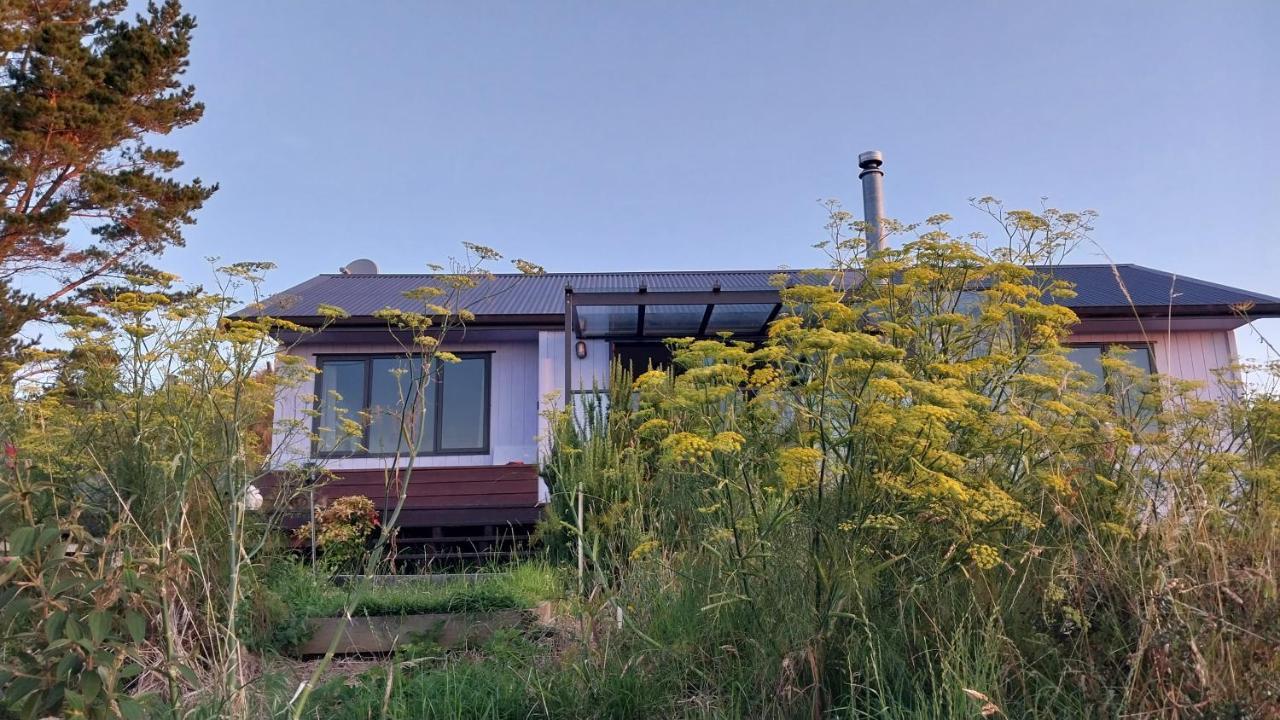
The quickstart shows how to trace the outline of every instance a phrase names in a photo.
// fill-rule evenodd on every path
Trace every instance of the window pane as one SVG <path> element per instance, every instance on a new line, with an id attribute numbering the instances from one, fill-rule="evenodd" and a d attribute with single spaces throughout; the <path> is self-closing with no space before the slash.
<path id="1" fill-rule="evenodd" d="M 351 453 L 362 438 L 345 431 L 340 424 L 344 418 L 360 422 L 359 414 L 365 406 L 364 389 L 364 360 L 354 361 L 323 361 L 320 388 L 320 408 L 318 450 L 323 453 Z"/>
<path id="2" fill-rule="evenodd" d="M 633 305 L 613 306 L 587 306 L 577 307 L 580 337 L 602 337 L 624 335 L 632 335 L 636 333 L 638 318 L 638 307 Z"/>
<path id="3" fill-rule="evenodd" d="M 1123 357 L 1129 363 L 1142 370 L 1148 375 L 1154 373 L 1150 350 L 1146 347 L 1135 347 Z"/>
<path id="4" fill-rule="evenodd" d="M 965 315 L 971 318 L 976 318 L 982 313 L 982 295 L 978 291 L 970 290 L 964 290 L 959 292 L 954 310 L 954 312 Z"/>
<path id="5" fill-rule="evenodd" d="M 1135 418 L 1143 427 L 1152 420 L 1157 409 L 1156 397 L 1150 394 L 1144 379 L 1152 373 L 1151 355 L 1147 346 L 1132 348 L 1115 344 L 1107 349 L 1108 356 L 1126 362 L 1141 371 L 1139 377 L 1133 379 L 1128 372 L 1115 372 L 1113 377 L 1108 378 L 1109 389 L 1117 398 L 1119 411 L 1126 416 Z"/>
<path id="6" fill-rule="evenodd" d="M 761 332 L 764 328 L 765 323 L 773 312 L 775 305 L 771 304 L 721 304 L 714 307 L 707 330 L 707 335 L 713 335 L 718 332 L 725 331 L 741 334 L 747 333 L 754 334 Z"/>
<path id="7" fill-rule="evenodd" d="M 1068 352 L 1068 358 L 1079 366 L 1082 371 L 1092 374 L 1094 378 L 1089 388 L 1090 392 L 1101 392 L 1104 386 L 1104 373 L 1101 363 L 1102 347 L 1085 347 L 1072 347 Z"/>
<path id="8" fill-rule="evenodd" d="M 646 308 L 643 336 L 664 338 L 691 336 L 697 333 L 706 309 L 706 305 L 651 305 Z"/>
<path id="9" fill-rule="evenodd" d="M 371 417 L 368 448 L 370 453 L 395 453 L 408 454 L 410 448 L 416 446 L 420 452 L 431 452 L 434 433 L 434 388 L 429 384 L 425 393 L 419 392 L 421 377 L 422 361 L 417 358 L 396 357 L 392 358 L 375 358 L 370 361 L 370 413 Z"/>
<path id="10" fill-rule="evenodd" d="M 478 357 L 463 357 L 459 363 L 441 363 L 441 378 L 442 410 L 440 436 L 440 450 L 478 450 L 487 446 L 487 375 L 488 359 Z"/>

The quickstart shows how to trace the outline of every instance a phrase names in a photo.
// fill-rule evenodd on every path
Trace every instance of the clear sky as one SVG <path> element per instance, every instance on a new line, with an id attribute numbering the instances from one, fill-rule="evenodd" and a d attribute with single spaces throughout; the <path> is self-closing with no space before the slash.
<path id="1" fill-rule="evenodd" d="M 195 281 L 206 277 L 204 256 L 278 262 L 269 290 L 279 290 L 363 255 L 390 272 L 416 272 L 472 241 L 541 263 L 550 270 L 708 269 L 813 265 L 824 216 L 817 199 L 840 198 L 861 213 L 856 153 L 876 147 L 885 153 L 887 211 L 903 221 L 949 211 L 962 231 L 995 229 L 966 205 L 969 196 L 996 195 L 1013 207 L 1092 208 L 1101 214 L 1094 237 L 1111 257 L 1280 296 L 1280 2 L 676 2 L 460 2 L 188 0 L 199 22 L 189 74 L 208 110 L 203 122 L 168 139 L 184 153 L 188 171 L 223 185 L 188 234 L 189 246 L 161 263 Z M 1242 354 L 1260 356 L 1262 346 L 1241 333 Z M 1091 247 L 1074 256 L 1076 262 L 1106 261 Z M 1261 325 L 1280 340 L 1280 320 Z"/>

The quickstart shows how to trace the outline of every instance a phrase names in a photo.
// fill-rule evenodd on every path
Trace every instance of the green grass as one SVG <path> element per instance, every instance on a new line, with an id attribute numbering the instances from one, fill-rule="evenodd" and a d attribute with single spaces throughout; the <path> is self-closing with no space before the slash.
<path id="1" fill-rule="evenodd" d="M 339 586 L 326 577 L 297 562 L 283 562 L 270 569 L 264 584 L 255 592 L 252 612 L 246 608 L 249 631 L 246 636 L 247 645 L 255 652 L 281 652 L 305 642 L 312 633 L 308 619 L 341 616 L 349 606 L 353 616 L 480 612 L 531 608 L 540 602 L 561 596 L 562 581 L 558 573 L 545 564 L 531 563 L 517 565 L 474 581 L 460 580 L 443 583 L 411 580 L 389 585 L 360 582 Z"/>
<path id="2" fill-rule="evenodd" d="M 292 565 L 272 579 L 270 587 L 285 603 L 293 615 L 304 618 L 334 617 L 342 615 L 348 605 L 353 615 L 400 615 L 445 612 L 476 612 L 528 608 L 558 595 L 559 583 L 556 574 L 546 566 L 527 563 L 476 581 L 453 581 L 444 583 L 406 581 L 393 584 L 379 585 L 368 582 L 356 582 L 341 586 L 301 565 Z"/>
<path id="3" fill-rule="evenodd" d="M 636 667 L 623 668 L 624 657 L 602 669 L 576 659 L 552 656 L 548 649 L 516 629 L 498 630 L 486 644 L 464 652 L 439 650 L 425 654 L 399 651 L 389 663 L 355 677 L 332 679 L 317 688 L 304 718 L 438 718 L 488 720 L 540 718 L 606 718 L 617 720 L 663 717 L 691 717 L 699 714 L 682 711 L 672 702 L 679 687 L 662 683 L 666 673 L 653 674 Z M 268 706 L 278 713 L 291 688 L 273 687 Z"/>

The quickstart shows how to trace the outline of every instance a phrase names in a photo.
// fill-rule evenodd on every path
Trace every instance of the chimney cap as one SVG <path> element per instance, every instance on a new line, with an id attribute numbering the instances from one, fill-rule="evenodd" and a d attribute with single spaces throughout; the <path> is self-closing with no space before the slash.
<path id="1" fill-rule="evenodd" d="M 877 150 L 872 150 L 863 152 L 858 155 L 858 164 L 861 169 L 867 170 L 878 169 L 883 163 L 883 154 Z"/>

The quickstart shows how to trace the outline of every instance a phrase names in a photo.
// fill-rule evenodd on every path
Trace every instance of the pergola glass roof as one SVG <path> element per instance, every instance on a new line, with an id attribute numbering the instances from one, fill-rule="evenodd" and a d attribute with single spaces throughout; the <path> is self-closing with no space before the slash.
<path id="1" fill-rule="evenodd" d="M 567 289 L 565 296 L 566 331 L 581 339 L 597 338 L 641 340 L 657 340 L 670 337 L 709 337 L 725 331 L 744 338 L 761 337 L 782 307 L 777 290 L 748 290 L 722 291 L 716 287 L 707 291 L 597 291 L 577 292 Z"/>

